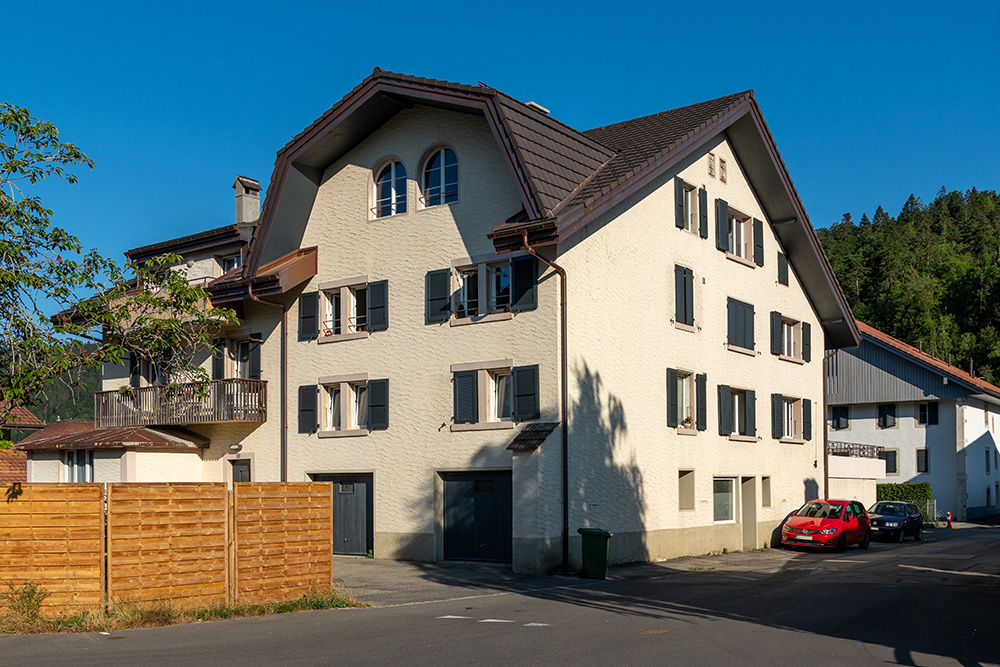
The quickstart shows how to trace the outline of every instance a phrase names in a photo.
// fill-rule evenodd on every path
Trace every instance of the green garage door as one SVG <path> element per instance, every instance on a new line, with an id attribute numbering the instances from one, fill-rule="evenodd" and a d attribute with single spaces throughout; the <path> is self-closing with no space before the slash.
<path id="1" fill-rule="evenodd" d="M 442 473 L 444 488 L 444 558 L 452 560 L 510 561 L 512 556 L 512 505 L 511 472 L 462 473 Z"/>

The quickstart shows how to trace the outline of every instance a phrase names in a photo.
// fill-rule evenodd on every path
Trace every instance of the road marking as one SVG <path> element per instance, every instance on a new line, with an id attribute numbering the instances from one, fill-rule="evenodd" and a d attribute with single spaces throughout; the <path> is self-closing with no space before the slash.
<path id="1" fill-rule="evenodd" d="M 831 563 L 868 563 L 869 561 L 862 560 L 840 559 L 829 559 L 822 562 Z"/>
<path id="2" fill-rule="evenodd" d="M 523 625 L 525 626 L 523 627 L 549 627 L 550 625 L 551 624 L 543 623 L 528 623 Z"/>
<path id="3" fill-rule="evenodd" d="M 533 589 L 513 590 L 485 594 L 473 595 L 451 598 L 430 600 L 374 606 L 374 608 L 393 608 L 432 604 L 444 602 L 454 602 L 519 594 L 535 593 L 556 590 L 572 589 L 608 583 L 608 580 L 591 580 L 589 581 L 576 584 L 534 588 Z"/>
<path id="4" fill-rule="evenodd" d="M 468 616 L 447 615 L 435 617 L 437 619 L 470 619 L 473 617 Z"/>
<path id="5" fill-rule="evenodd" d="M 483 619 L 476 622 L 481 623 L 512 623 L 515 621 L 510 620 L 500 619 Z"/>
<path id="6" fill-rule="evenodd" d="M 1000 575 L 984 573 L 963 571 L 952 571 L 934 568 L 900 564 L 899 567 L 923 571 L 933 572 L 937 573 L 958 575 L 996 578 L 1000 578 Z"/>

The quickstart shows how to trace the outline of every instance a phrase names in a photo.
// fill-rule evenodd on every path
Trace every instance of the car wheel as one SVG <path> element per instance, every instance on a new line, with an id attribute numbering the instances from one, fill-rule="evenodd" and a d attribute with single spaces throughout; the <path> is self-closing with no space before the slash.
<path id="1" fill-rule="evenodd" d="M 919 527 L 915 535 L 915 540 L 920 541 L 922 540 L 923 534 L 923 526 Z"/>
<path id="2" fill-rule="evenodd" d="M 901 543 L 904 541 L 905 530 L 901 527 L 897 532 L 895 536 L 895 541 Z"/>
<path id="3" fill-rule="evenodd" d="M 871 531 L 866 531 L 863 540 L 859 544 L 859 548 L 863 550 L 869 548 L 871 536 Z"/>
<path id="4" fill-rule="evenodd" d="M 846 546 L 846 536 L 843 534 L 841 534 L 835 545 L 834 550 L 840 552 L 844 550 Z"/>

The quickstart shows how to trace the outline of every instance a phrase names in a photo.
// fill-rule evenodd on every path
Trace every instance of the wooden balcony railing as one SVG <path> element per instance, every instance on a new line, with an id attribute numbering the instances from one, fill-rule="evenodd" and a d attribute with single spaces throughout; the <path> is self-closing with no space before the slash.
<path id="1" fill-rule="evenodd" d="M 152 386 L 132 389 L 125 393 L 115 390 L 95 393 L 94 415 L 96 428 L 181 425 L 232 422 L 265 422 L 267 413 L 267 381 L 240 379 L 225 379 L 210 382 L 169 386 Z"/>
<path id="2" fill-rule="evenodd" d="M 885 447 L 866 444 L 853 443 L 833 441 L 828 441 L 828 454 L 835 456 L 840 456 L 857 458 L 880 459 Z"/>

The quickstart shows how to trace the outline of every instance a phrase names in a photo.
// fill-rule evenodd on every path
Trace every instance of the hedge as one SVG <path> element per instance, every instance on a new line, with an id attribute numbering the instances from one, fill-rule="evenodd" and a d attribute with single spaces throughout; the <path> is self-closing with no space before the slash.
<path id="1" fill-rule="evenodd" d="M 926 482 L 919 483 L 882 483 L 878 484 L 876 489 L 877 501 L 899 501 L 916 503 L 920 505 L 933 498 L 931 483 Z"/>

